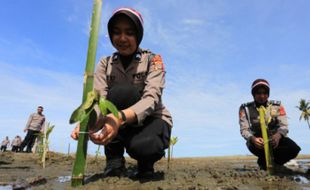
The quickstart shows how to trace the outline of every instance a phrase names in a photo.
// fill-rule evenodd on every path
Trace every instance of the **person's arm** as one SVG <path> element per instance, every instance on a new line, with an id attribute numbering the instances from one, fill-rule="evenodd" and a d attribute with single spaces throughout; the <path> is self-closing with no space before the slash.
<path id="1" fill-rule="evenodd" d="M 157 104 L 161 101 L 162 92 L 164 88 L 165 84 L 165 74 L 164 65 L 160 55 L 155 55 L 151 60 L 149 69 L 145 83 L 146 84 L 143 91 L 143 94 L 140 100 L 129 108 L 129 110 L 132 110 L 135 114 L 138 124 L 142 123 L 142 122 L 145 118 L 153 113 Z M 132 116 L 129 113 L 128 117 Z M 131 111 L 126 111 L 126 113 Z"/>
<path id="2" fill-rule="evenodd" d="M 250 129 L 249 123 L 250 123 L 248 119 L 247 118 L 245 109 L 242 105 L 239 109 L 239 118 L 240 132 L 242 137 L 248 141 L 249 140 L 251 140 L 251 138 L 253 135 L 251 130 Z"/>
<path id="3" fill-rule="evenodd" d="M 107 73 L 106 68 L 107 70 L 108 59 L 109 61 L 110 57 L 105 57 L 107 58 L 101 58 L 99 62 L 96 67 L 96 69 L 94 75 L 94 90 L 99 93 L 100 97 L 106 98 L 108 92 Z M 95 106 L 95 110 L 97 114 L 97 121 L 95 125 L 90 128 L 94 127 L 97 128 L 102 126 L 100 126 L 103 122 L 104 124 L 104 118 L 102 114 L 101 114 L 98 106 Z M 95 130 L 97 129 L 92 129 Z"/>
<path id="4" fill-rule="evenodd" d="M 31 114 L 28 119 L 27 123 L 24 129 L 24 132 L 26 132 L 29 128 L 32 120 L 33 114 Z"/>
<path id="5" fill-rule="evenodd" d="M 277 117 L 280 127 L 278 128 L 276 133 L 272 135 L 272 142 L 273 148 L 277 148 L 281 138 L 284 137 L 286 137 L 288 132 L 288 125 L 286 113 L 284 108 L 281 104 L 279 107 L 278 113 L 279 112 Z"/>
<path id="6" fill-rule="evenodd" d="M 98 64 L 97 65 L 94 75 L 94 90 L 98 92 L 102 98 L 107 96 L 108 88 L 106 72 L 108 61 L 109 58 L 101 58 Z"/>
<path id="7" fill-rule="evenodd" d="M 253 143 L 256 148 L 262 149 L 264 145 L 264 140 L 260 137 L 255 137 L 252 132 L 250 128 L 250 123 L 247 114 L 245 110 L 246 108 L 242 106 L 239 109 L 239 116 L 240 132 L 243 138 L 252 143 Z"/>
<path id="8" fill-rule="evenodd" d="M 288 132 L 288 124 L 286 112 L 283 105 L 280 105 L 279 108 L 279 116 L 277 118 L 280 126 L 277 131 L 279 133 L 283 136 L 286 137 Z"/>

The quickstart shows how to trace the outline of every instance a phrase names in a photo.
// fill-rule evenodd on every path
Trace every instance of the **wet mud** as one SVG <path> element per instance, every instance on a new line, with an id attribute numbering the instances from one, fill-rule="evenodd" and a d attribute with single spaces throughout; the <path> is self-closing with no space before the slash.
<path id="1" fill-rule="evenodd" d="M 291 163 L 287 167 L 280 170 L 274 175 L 270 176 L 264 171 L 260 170 L 257 166 L 255 157 L 249 156 L 205 157 L 207 158 L 175 158 L 171 161 L 169 169 L 165 158 L 156 163 L 155 168 L 156 172 L 154 178 L 141 180 L 134 178 L 133 174 L 136 170 L 136 163 L 133 159 L 126 158 L 126 164 L 127 170 L 122 177 L 103 177 L 102 173 L 105 166 L 105 159 L 102 157 L 95 159 L 95 157 L 88 157 L 87 161 L 85 181 L 85 185 L 77 188 L 72 188 L 70 182 L 74 156 L 50 152 L 49 157 L 46 162 L 46 168 L 43 169 L 38 156 L 33 154 L 5 152 L 0 154 L 0 190 L 15 189 L 90 189 L 94 190 L 98 189 L 107 189 L 116 190 L 120 189 L 137 190 L 139 189 L 152 190 L 243 190 L 251 189 L 252 190 L 310 190 L 310 173 L 308 169 L 310 165 L 310 155 L 306 155 L 300 156 Z"/>

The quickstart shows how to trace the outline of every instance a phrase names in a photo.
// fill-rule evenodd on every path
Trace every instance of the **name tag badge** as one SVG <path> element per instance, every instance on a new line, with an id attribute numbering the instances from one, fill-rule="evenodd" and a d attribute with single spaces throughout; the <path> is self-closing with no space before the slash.
<path id="1" fill-rule="evenodd" d="M 142 80 L 146 77 L 147 73 L 148 72 L 142 72 L 134 74 L 133 75 L 133 79 L 136 80 Z"/>

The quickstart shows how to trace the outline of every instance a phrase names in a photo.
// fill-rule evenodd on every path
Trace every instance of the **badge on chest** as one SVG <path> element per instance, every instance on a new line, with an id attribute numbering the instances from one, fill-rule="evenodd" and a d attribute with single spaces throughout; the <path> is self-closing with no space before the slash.
<path id="1" fill-rule="evenodd" d="M 132 75 L 133 77 L 134 82 L 136 80 L 141 81 L 139 80 L 144 80 L 146 78 L 147 74 L 147 72 L 138 72 L 140 73 L 136 73 Z"/>

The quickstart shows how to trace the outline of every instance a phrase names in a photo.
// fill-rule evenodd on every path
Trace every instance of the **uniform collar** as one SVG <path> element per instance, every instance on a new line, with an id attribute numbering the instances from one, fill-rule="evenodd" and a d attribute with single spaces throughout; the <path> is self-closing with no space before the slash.
<path id="1" fill-rule="evenodd" d="M 267 99 L 267 102 L 263 104 L 260 104 L 255 101 L 254 102 L 255 107 L 257 107 L 257 108 L 261 106 L 261 105 L 265 107 L 267 107 L 269 105 L 269 101 Z"/>
<path id="2" fill-rule="evenodd" d="M 138 61 L 139 62 L 141 61 L 142 57 L 142 51 L 139 47 L 134 56 L 134 60 Z M 113 53 L 112 58 L 113 63 L 118 63 L 119 58 L 120 60 L 120 54 L 118 52 L 114 52 L 116 53 Z"/>

